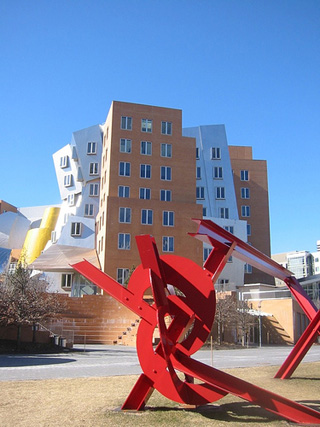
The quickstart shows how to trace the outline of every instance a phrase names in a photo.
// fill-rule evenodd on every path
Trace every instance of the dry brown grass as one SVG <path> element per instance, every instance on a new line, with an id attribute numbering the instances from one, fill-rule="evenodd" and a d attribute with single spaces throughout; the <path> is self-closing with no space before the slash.
<path id="1" fill-rule="evenodd" d="M 289 423 L 262 409 L 230 395 L 213 404 L 193 410 L 187 410 L 175 403 L 168 400 L 155 391 L 149 400 L 147 410 L 143 412 L 122 412 L 118 410 L 136 381 L 137 376 L 121 376 L 100 378 L 0 382 L 0 423 L 1 427 L 76 426 L 96 427 L 105 426 L 192 426 L 196 425 L 205 426 L 242 426 L 247 423 L 252 427 L 263 424 L 267 426 L 287 426 Z M 281 394 L 291 399 L 310 406 L 320 412 L 320 362 L 300 364 L 292 379 L 284 381 L 273 379 L 277 367 L 268 367 L 233 369 L 228 372 L 276 393 Z"/>

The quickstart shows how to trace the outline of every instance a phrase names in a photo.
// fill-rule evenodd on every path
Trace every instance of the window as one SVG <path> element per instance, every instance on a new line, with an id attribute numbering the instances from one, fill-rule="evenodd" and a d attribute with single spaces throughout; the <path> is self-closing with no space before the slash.
<path id="1" fill-rule="evenodd" d="M 72 186 L 72 174 L 68 174 L 64 176 L 64 186 L 66 187 L 68 187 Z"/>
<path id="2" fill-rule="evenodd" d="M 61 287 L 64 288 L 71 288 L 72 284 L 72 274 L 62 274 L 61 277 Z"/>
<path id="3" fill-rule="evenodd" d="M 196 148 L 196 159 L 199 160 L 200 158 L 200 150 L 197 146 Z"/>
<path id="4" fill-rule="evenodd" d="M 98 175 L 99 169 L 99 165 L 96 161 L 95 163 L 90 163 L 89 168 L 89 174 L 92 175 Z"/>
<path id="5" fill-rule="evenodd" d="M 96 154 L 96 149 L 97 145 L 96 142 L 88 142 L 87 149 L 87 154 Z"/>
<path id="6" fill-rule="evenodd" d="M 151 198 L 151 189 L 149 188 L 140 188 L 139 191 L 139 199 L 141 199 L 150 200 Z"/>
<path id="7" fill-rule="evenodd" d="M 232 226 L 225 226 L 224 229 L 232 234 L 234 234 L 234 227 Z"/>
<path id="8" fill-rule="evenodd" d="M 214 167 L 213 174 L 214 179 L 222 179 L 223 177 L 223 168 L 221 167 Z"/>
<path id="9" fill-rule="evenodd" d="M 219 209 L 220 217 L 221 218 L 228 219 L 229 217 L 229 208 L 222 207 Z"/>
<path id="10" fill-rule="evenodd" d="M 247 224 L 247 236 L 251 236 L 251 224 Z"/>
<path id="11" fill-rule="evenodd" d="M 145 155 L 151 155 L 152 153 L 152 143 L 148 141 L 141 141 L 140 152 L 140 154 Z"/>
<path id="12" fill-rule="evenodd" d="M 196 187 L 196 198 L 197 200 L 204 199 L 204 187 Z"/>
<path id="13" fill-rule="evenodd" d="M 72 222 L 71 225 L 71 236 L 80 236 L 81 234 L 81 223 L 79 222 Z"/>
<path id="14" fill-rule="evenodd" d="M 60 167 L 62 168 L 66 168 L 68 165 L 68 156 L 63 156 L 61 157 L 60 158 Z"/>
<path id="15" fill-rule="evenodd" d="M 223 187 L 216 187 L 216 199 L 225 199 L 225 188 Z"/>
<path id="16" fill-rule="evenodd" d="M 249 171 L 247 170 L 241 170 L 240 173 L 240 180 L 243 181 L 249 181 Z"/>
<path id="17" fill-rule="evenodd" d="M 132 151 L 132 141 L 131 139 L 121 138 L 120 141 L 120 152 L 125 153 L 131 153 Z"/>
<path id="18" fill-rule="evenodd" d="M 166 157 L 171 158 L 172 156 L 172 144 L 161 143 L 161 152 L 160 154 L 162 157 Z"/>
<path id="19" fill-rule="evenodd" d="M 119 175 L 122 176 L 130 177 L 131 169 L 131 163 L 129 162 L 119 162 Z"/>
<path id="20" fill-rule="evenodd" d="M 207 216 L 207 208 L 205 207 L 203 207 L 203 215 L 204 217 Z"/>
<path id="21" fill-rule="evenodd" d="M 122 116 L 121 119 L 121 129 L 126 130 L 132 130 L 132 118 L 130 117 Z"/>
<path id="22" fill-rule="evenodd" d="M 241 188 L 241 198 L 244 199 L 250 199 L 250 189 L 248 188 Z"/>
<path id="23" fill-rule="evenodd" d="M 118 249 L 123 250 L 130 250 L 131 241 L 131 237 L 129 233 L 119 233 L 118 236 Z"/>
<path id="24" fill-rule="evenodd" d="M 129 198 L 130 196 L 130 187 L 128 186 L 118 186 L 118 197 L 123 198 Z"/>
<path id="25" fill-rule="evenodd" d="M 140 167 L 140 178 L 144 178 L 149 179 L 151 178 L 151 165 L 145 164 L 141 164 Z"/>
<path id="26" fill-rule="evenodd" d="M 201 179 L 201 167 L 196 167 L 196 179 Z"/>
<path id="27" fill-rule="evenodd" d="M 162 121 L 161 126 L 161 133 L 167 135 L 172 135 L 172 122 L 170 122 Z"/>
<path id="28" fill-rule="evenodd" d="M 129 269 L 127 268 L 117 268 L 117 282 L 123 285 L 125 284 L 128 279 L 129 275 Z"/>
<path id="29" fill-rule="evenodd" d="M 99 196 L 99 184 L 97 183 L 92 183 L 91 185 L 90 183 L 89 190 L 89 196 Z"/>
<path id="30" fill-rule="evenodd" d="M 51 231 L 51 240 L 52 244 L 56 243 L 57 241 L 57 234 L 55 230 Z"/>
<path id="31" fill-rule="evenodd" d="M 120 207 L 119 210 L 119 222 L 122 223 L 131 223 L 131 208 L 125 207 Z"/>
<path id="32" fill-rule="evenodd" d="M 173 227 L 174 225 L 174 212 L 172 211 L 163 211 L 163 226 L 169 226 Z"/>
<path id="33" fill-rule="evenodd" d="M 169 201 L 169 203 L 172 199 L 172 194 L 171 190 L 166 190 L 162 189 L 161 191 L 160 189 L 160 200 L 163 201 Z"/>
<path id="34" fill-rule="evenodd" d="M 206 247 L 204 247 L 203 250 L 203 261 L 205 262 L 209 256 L 212 250 L 212 248 Z"/>
<path id="35" fill-rule="evenodd" d="M 251 274 L 252 272 L 252 267 L 251 265 L 246 263 L 244 266 L 244 272 L 248 274 Z"/>
<path id="36" fill-rule="evenodd" d="M 149 209 L 142 209 L 141 212 L 141 224 L 146 225 L 152 225 L 153 223 L 153 210 Z"/>
<path id="37" fill-rule="evenodd" d="M 85 210 L 84 215 L 87 216 L 93 216 L 94 214 L 94 205 L 92 204 L 85 204 Z"/>
<path id="38" fill-rule="evenodd" d="M 73 194 L 69 194 L 67 197 L 68 206 L 74 206 L 75 199 L 75 195 Z"/>
<path id="39" fill-rule="evenodd" d="M 164 236 L 162 239 L 162 251 L 165 252 L 174 252 L 174 237 L 168 236 Z"/>
<path id="40" fill-rule="evenodd" d="M 250 206 L 248 206 L 242 205 L 241 208 L 241 216 L 244 217 L 250 217 Z"/>
<path id="41" fill-rule="evenodd" d="M 161 172 L 160 175 L 161 180 L 164 180 L 171 181 L 171 175 L 172 177 L 171 171 L 171 167 L 163 166 L 161 166 L 160 171 Z"/>
<path id="42" fill-rule="evenodd" d="M 211 150 L 211 159 L 214 160 L 221 159 L 221 149 L 218 147 L 212 147 Z"/>
<path id="43" fill-rule="evenodd" d="M 148 119 L 142 119 L 141 122 L 141 131 L 144 132 L 151 133 L 152 131 L 152 120 Z"/>

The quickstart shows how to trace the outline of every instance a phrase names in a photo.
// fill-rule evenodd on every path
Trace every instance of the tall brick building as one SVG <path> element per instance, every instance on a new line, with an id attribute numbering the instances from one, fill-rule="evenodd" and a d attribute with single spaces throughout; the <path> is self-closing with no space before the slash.
<path id="1" fill-rule="evenodd" d="M 251 245 L 270 257 L 271 256 L 270 241 L 269 199 L 268 194 L 267 164 L 265 160 L 255 160 L 252 156 L 252 147 L 229 146 L 230 159 L 233 172 L 233 179 L 239 215 L 239 218 L 247 221 L 247 240 Z M 245 269 L 245 283 L 265 283 L 274 284 L 274 278 L 246 264 Z"/>
<path id="2" fill-rule="evenodd" d="M 156 241 L 160 254 L 165 253 L 175 254 L 192 259 L 200 265 L 202 261 L 202 245 L 186 233 L 195 229 L 191 218 L 202 218 L 202 207 L 196 203 L 196 160 L 195 156 L 196 146 L 194 138 L 182 137 L 182 110 L 119 102 L 113 101 L 103 129 L 103 140 L 101 170 L 100 201 L 99 211 L 96 220 L 97 251 L 102 269 L 121 283 L 125 281 L 131 268 L 141 263 L 135 242 L 135 235 L 152 234 Z"/>

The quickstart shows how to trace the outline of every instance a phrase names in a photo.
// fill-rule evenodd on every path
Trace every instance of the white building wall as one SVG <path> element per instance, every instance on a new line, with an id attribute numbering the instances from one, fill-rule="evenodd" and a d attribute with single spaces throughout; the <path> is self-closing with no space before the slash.
<path id="1" fill-rule="evenodd" d="M 95 248 L 95 218 L 97 214 L 99 206 L 100 180 L 102 145 L 102 129 L 100 125 L 96 125 L 73 133 L 71 142 L 53 155 L 53 159 L 62 201 L 61 210 L 55 232 L 56 243 L 66 245 L 91 248 Z M 81 222 L 81 236 L 77 237 L 71 236 L 71 222 Z M 72 176 L 71 181 L 68 180 L 67 176 Z"/>
<path id="2" fill-rule="evenodd" d="M 224 125 L 210 125 L 191 128 L 183 128 L 183 135 L 196 138 L 196 144 L 199 155 L 197 159 L 197 167 L 201 167 L 201 178 L 197 180 L 197 187 L 204 187 L 204 199 L 198 199 L 197 203 L 203 204 L 205 217 L 222 218 L 226 216 L 221 214 L 221 208 L 229 210 L 228 215 L 229 219 L 239 219 L 235 193 L 232 171 L 227 141 L 225 129 Z M 224 197 L 217 198 L 217 188 L 224 188 Z M 215 168 L 222 168 L 222 177 L 215 177 Z M 216 150 L 216 158 L 212 159 L 212 149 Z M 218 154 L 216 149 L 220 149 Z"/>
<path id="3" fill-rule="evenodd" d="M 225 129 L 225 125 L 209 125 L 183 129 L 183 136 L 193 137 L 196 139 L 197 155 L 197 168 L 200 168 L 200 175 L 197 176 L 197 187 L 204 189 L 203 199 L 198 195 L 202 193 L 198 189 L 197 197 L 197 203 L 203 205 L 203 217 L 212 221 L 230 231 L 232 230 L 235 236 L 247 242 L 247 222 L 239 219 L 231 165 Z M 244 284 L 244 263 L 233 257 L 231 262 L 227 263 L 215 285 L 216 291 L 231 291 Z M 204 259 L 208 252 L 209 246 L 204 243 Z"/>
<path id="4" fill-rule="evenodd" d="M 96 125 L 73 133 L 70 144 L 66 145 L 52 155 L 62 202 L 59 217 L 54 231 L 52 234 L 52 240 L 48 242 L 45 250 L 49 249 L 52 245 L 73 246 L 75 249 L 80 248 L 95 249 L 95 221 L 99 206 L 100 181 L 102 146 L 102 129 L 100 125 Z M 78 287 L 77 279 L 78 275 L 72 274 L 72 288 L 61 288 L 61 284 L 65 276 L 70 275 L 70 270 L 66 271 L 54 272 L 44 272 L 45 276 L 50 283 L 50 291 L 61 292 L 71 292 L 73 287 Z M 80 235 L 72 234 L 72 223 L 80 223 Z M 94 163 L 95 167 L 89 166 Z M 68 176 L 71 176 L 70 181 Z"/>

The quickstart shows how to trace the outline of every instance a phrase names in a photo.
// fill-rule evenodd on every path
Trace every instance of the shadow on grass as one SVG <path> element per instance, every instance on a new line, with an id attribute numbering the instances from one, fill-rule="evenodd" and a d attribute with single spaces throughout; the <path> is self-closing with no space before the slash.
<path id="1" fill-rule="evenodd" d="M 161 411 L 165 412 L 172 411 L 179 412 L 188 411 L 196 413 L 208 419 L 219 421 L 232 422 L 238 422 L 239 424 L 256 423 L 269 423 L 276 420 L 281 420 L 282 418 L 258 406 L 245 402 L 237 402 L 233 403 L 229 403 L 218 405 L 209 405 L 200 406 L 194 409 L 179 407 L 146 407 L 146 411 L 154 412 Z"/>
<path id="2" fill-rule="evenodd" d="M 168 407 L 161 406 L 155 407 L 146 407 L 145 412 L 164 412 L 162 413 L 174 412 L 177 414 L 186 411 L 194 412 L 208 419 L 218 421 L 238 423 L 242 425 L 253 423 L 259 423 L 269 425 L 267 423 L 284 420 L 284 418 L 270 412 L 263 408 L 245 401 L 243 402 L 235 402 L 218 405 L 213 405 L 211 404 L 200 406 L 196 408 L 186 408 L 182 406 Z M 320 412 L 320 401 L 305 400 L 297 402 L 316 411 Z M 137 411 L 132 411 L 130 412 L 134 413 Z"/>

